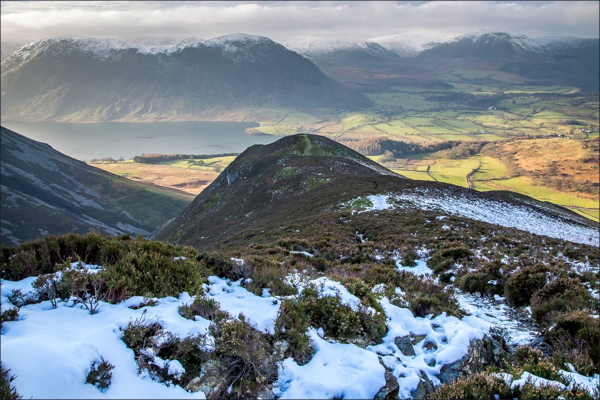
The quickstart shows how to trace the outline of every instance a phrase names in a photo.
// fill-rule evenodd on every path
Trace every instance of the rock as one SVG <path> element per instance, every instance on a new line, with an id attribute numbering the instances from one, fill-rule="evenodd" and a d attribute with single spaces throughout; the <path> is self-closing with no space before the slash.
<path id="1" fill-rule="evenodd" d="M 221 370 L 221 366 L 219 362 L 214 360 L 209 360 L 202 365 L 200 375 L 192 379 L 185 388 L 190 392 L 196 392 L 200 391 L 204 393 L 207 398 L 214 397 L 221 389 L 222 381 Z"/>
<path id="2" fill-rule="evenodd" d="M 433 342 L 432 341 L 428 341 L 428 342 L 423 345 L 425 346 L 423 346 L 425 350 L 430 352 L 438 349 L 437 345 Z"/>
<path id="3" fill-rule="evenodd" d="M 415 354 L 413 346 L 411 342 L 411 340 L 410 336 L 404 336 L 402 337 L 395 337 L 394 341 L 396 345 L 405 356 L 414 356 Z"/>
<path id="4" fill-rule="evenodd" d="M 274 343 L 273 346 L 272 354 L 272 358 L 277 361 L 282 360 L 285 358 L 285 354 L 289 348 L 289 344 L 287 341 L 283 340 L 279 340 Z"/>
<path id="5" fill-rule="evenodd" d="M 277 397 L 271 389 L 267 387 L 265 387 L 265 388 L 258 392 L 257 395 L 257 399 L 273 400 L 277 398 Z"/>
<path id="6" fill-rule="evenodd" d="M 202 385 L 202 381 L 199 377 L 195 377 L 186 385 L 185 390 L 189 392 L 197 392 L 201 390 Z"/>
<path id="7" fill-rule="evenodd" d="M 418 343 L 426 338 L 426 335 L 416 335 L 413 337 L 411 337 L 411 343 L 414 345 Z"/>
<path id="8" fill-rule="evenodd" d="M 438 378 L 444 383 L 448 383 L 454 380 L 458 377 L 466 377 L 474 373 L 482 371 L 487 367 L 496 366 L 501 366 L 508 356 L 509 352 L 508 346 L 502 337 L 494 335 L 491 336 L 487 335 L 482 339 L 477 339 L 472 341 L 466 355 L 453 363 L 444 365 L 441 369 Z"/>
<path id="9" fill-rule="evenodd" d="M 431 393 L 435 390 L 433 383 L 426 374 L 422 371 L 420 371 L 420 381 L 416 389 L 411 392 L 412 399 L 424 399 L 428 398 Z"/>
<path id="10" fill-rule="evenodd" d="M 391 372 L 387 368 L 385 372 L 385 376 L 386 384 L 379 391 L 375 396 L 373 400 L 385 400 L 398 399 L 399 386 L 398 382 Z"/>

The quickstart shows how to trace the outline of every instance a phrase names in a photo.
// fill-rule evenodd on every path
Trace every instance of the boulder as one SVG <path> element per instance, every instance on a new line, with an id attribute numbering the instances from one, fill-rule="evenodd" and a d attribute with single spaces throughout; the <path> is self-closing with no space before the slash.
<path id="1" fill-rule="evenodd" d="M 385 378 L 386 384 L 379 391 L 375 396 L 373 400 L 387 400 L 398 399 L 399 385 L 397 380 L 390 371 L 386 369 L 385 374 Z"/>
<path id="2" fill-rule="evenodd" d="M 444 384 L 448 383 L 454 380 L 458 377 L 465 377 L 484 370 L 485 368 L 493 366 L 501 366 L 508 356 L 509 352 L 508 346 L 502 337 L 495 335 L 491 336 L 487 335 L 482 339 L 478 339 L 471 341 L 467 354 L 460 359 L 450 364 L 447 364 L 442 367 L 438 377 Z"/>
<path id="3" fill-rule="evenodd" d="M 429 398 L 429 396 L 435 389 L 433 383 L 426 374 L 422 371 L 420 371 L 420 381 L 416 389 L 411 392 L 411 397 L 414 399 L 424 399 Z"/>
<path id="4" fill-rule="evenodd" d="M 411 342 L 411 337 L 407 335 L 408 336 L 398 337 L 394 338 L 394 342 L 401 352 L 406 356 L 414 356 L 415 354 L 414 350 L 413 345 Z"/>

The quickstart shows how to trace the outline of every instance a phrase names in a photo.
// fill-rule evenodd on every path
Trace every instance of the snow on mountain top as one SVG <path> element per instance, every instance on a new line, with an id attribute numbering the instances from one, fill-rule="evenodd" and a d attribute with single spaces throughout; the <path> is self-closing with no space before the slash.
<path id="1" fill-rule="evenodd" d="M 184 39 L 176 43 L 164 44 L 152 44 L 152 40 L 145 45 L 138 40 L 137 43 L 107 38 L 81 37 L 74 37 L 64 36 L 48 38 L 33 42 L 23 47 L 13 54 L 12 59 L 17 62 L 24 63 L 35 56 L 51 52 L 75 50 L 94 53 L 97 58 L 106 58 L 119 51 L 134 50 L 142 54 L 169 54 L 190 47 L 220 47 L 228 54 L 239 50 L 239 44 L 265 43 L 276 43 L 265 37 L 242 34 L 237 34 L 227 35 L 207 40 L 195 38 Z"/>
<path id="2" fill-rule="evenodd" d="M 361 49 L 371 49 L 380 46 L 379 44 L 372 41 L 353 41 L 341 39 L 334 39 L 305 36 L 295 36 L 283 41 L 282 40 L 283 45 L 290 49 L 298 52 L 302 54 L 323 54 L 342 50 Z"/>
<path id="3" fill-rule="evenodd" d="M 389 50 L 393 51 L 402 56 L 411 56 L 427 48 L 429 43 L 438 43 L 449 39 L 448 35 L 433 35 L 429 33 L 406 32 L 404 33 L 378 37 L 368 39 L 369 41 L 377 43 Z"/>
<path id="4" fill-rule="evenodd" d="M 497 32 L 478 31 L 472 32 L 457 37 L 445 43 L 456 43 L 468 39 L 472 40 L 476 44 L 491 44 L 506 41 L 512 44 L 514 49 L 520 52 L 527 52 L 542 53 L 546 51 L 545 47 L 538 42 L 524 35 L 504 32 Z"/>
<path id="5" fill-rule="evenodd" d="M 240 33 L 233 33 L 235 34 L 230 34 L 217 37 L 206 41 L 206 43 L 217 44 L 222 44 L 234 42 L 259 43 L 270 43 L 274 41 L 266 37 L 262 36 L 252 35 Z"/>

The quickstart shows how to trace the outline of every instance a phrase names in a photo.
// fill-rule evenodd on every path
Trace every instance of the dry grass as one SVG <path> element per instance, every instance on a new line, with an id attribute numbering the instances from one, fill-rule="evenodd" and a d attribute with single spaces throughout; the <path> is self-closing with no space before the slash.
<path id="1" fill-rule="evenodd" d="M 165 165 L 157 165 L 125 162 L 120 163 L 104 164 L 93 164 L 93 166 L 114 174 L 118 175 L 137 182 L 147 183 L 168 188 L 174 191 L 194 196 L 198 194 L 218 176 L 219 172 L 193 169 L 185 169 L 173 167 Z"/>

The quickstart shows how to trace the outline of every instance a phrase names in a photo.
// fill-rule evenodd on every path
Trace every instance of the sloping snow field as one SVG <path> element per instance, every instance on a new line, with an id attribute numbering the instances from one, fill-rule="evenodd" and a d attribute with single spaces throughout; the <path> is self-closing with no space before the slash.
<path id="1" fill-rule="evenodd" d="M 206 398 L 203 392 L 190 393 L 178 386 L 167 386 L 151 379 L 147 373 L 139 374 L 133 351 L 121 341 L 122 331 L 130 321 L 158 322 L 163 328 L 179 337 L 207 333 L 210 322 L 198 316 L 193 320 L 182 318 L 177 311 L 180 306 L 191 303 L 194 299 L 185 292 L 178 297 L 156 298 L 157 304 L 135 310 L 129 307 L 141 305 L 145 299 L 138 296 L 114 305 L 101 301 L 96 314 L 92 315 L 86 310 L 69 302 L 60 302 L 55 310 L 48 301 L 21 307 L 19 320 L 5 322 L 2 328 L 2 365 L 17 377 L 12 383 L 24 398 Z M 481 338 L 496 324 L 506 324 L 501 311 L 493 317 L 474 309 L 474 315 L 459 319 L 442 314 L 434 318 L 416 318 L 408 309 L 395 306 L 385 297 L 379 300 L 386 314 L 386 323 L 389 330 L 382 343 L 365 349 L 352 344 L 339 343 L 323 337 L 322 329 L 309 329 L 308 333 L 316 352 L 307 364 L 300 366 L 289 357 L 279 365 L 279 377 L 272 391 L 280 398 L 372 398 L 385 384 L 385 370 L 382 363 L 389 368 L 400 385 L 400 398 L 408 398 L 419 383 L 421 374 L 425 374 L 436 384 L 441 383 L 436 376 L 444 365 L 460 359 L 466 354 L 471 340 Z M 220 303 L 220 307 L 234 316 L 243 313 L 249 323 L 259 330 L 272 333 L 281 302 L 266 292 L 263 297 L 252 294 L 241 286 L 241 281 L 235 282 L 212 276 L 206 288 L 208 295 Z M 308 282 L 314 283 L 322 296 L 336 296 L 353 308 L 361 306 L 359 299 L 351 294 L 338 282 L 323 277 L 310 281 L 291 276 L 301 290 Z M 103 359 L 114 365 L 112 383 L 104 393 L 85 381 L 92 363 Z M 1 281 L 2 310 L 14 307 L 7 299 L 13 289 L 19 289 L 25 294 L 33 290 L 31 285 L 35 278 L 28 278 L 18 282 Z M 414 355 L 404 355 L 396 345 L 395 338 L 409 336 L 413 339 Z M 180 362 L 156 359 L 173 371 L 184 372 Z M 591 379 L 572 372 L 563 371 L 579 381 L 593 386 Z M 463 298 L 461 304 L 468 309 L 470 300 Z M 97 266 L 90 266 L 89 271 L 97 271 Z"/>
<path id="2" fill-rule="evenodd" d="M 366 197 L 372 205 L 358 212 L 385 210 L 397 208 L 415 207 L 425 210 L 432 210 L 508 227 L 526 231 L 534 234 L 547 236 L 572 242 L 596 246 L 600 246 L 600 234 L 598 230 L 562 220 L 557 218 L 552 218 L 531 207 L 472 196 L 457 195 L 452 193 L 425 189 L 415 189 L 397 194 L 389 194 L 371 195 Z M 349 202 L 349 205 L 353 203 L 356 199 Z"/>

